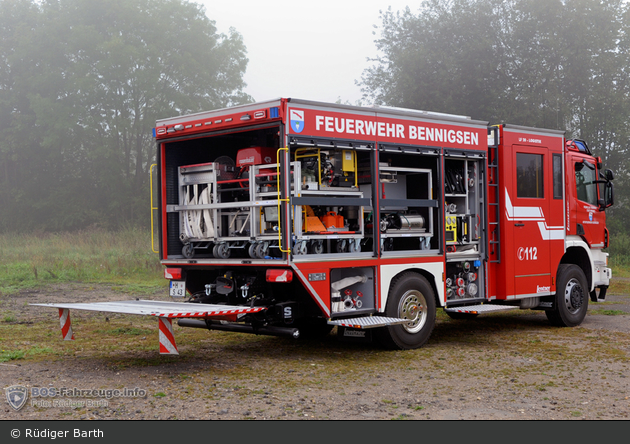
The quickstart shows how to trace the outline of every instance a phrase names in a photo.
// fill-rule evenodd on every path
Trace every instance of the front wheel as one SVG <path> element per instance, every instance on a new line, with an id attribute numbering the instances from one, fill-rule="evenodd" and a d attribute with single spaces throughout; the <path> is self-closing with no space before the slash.
<path id="1" fill-rule="evenodd" d="M 420 275 L 412 272 L 402 274 L 393 280 L 390 289 L 385 314 L 390 317 L 408 319 L 407 323 L 379 328 L 375 333 L 378 340 L 386 347 L 392 349 L 412 349 L 419 348 L 427 342 L 435 326 L 436 310 L 436 304 L 433 290 L 427 279 Z"/>
<path id="2" fill-rule="evenodd" d="M 588 291 L 587 282 L 582 269 L 575 265 L 569 264 L 561 264 L 558 269 L 556 293 L 554 304 L 554 308 L 546 311 L 547 318 L 553 325 L 565 327 L 573 327 L 579 325 L 584 319 L 588 309 L 589 289 Z"/>

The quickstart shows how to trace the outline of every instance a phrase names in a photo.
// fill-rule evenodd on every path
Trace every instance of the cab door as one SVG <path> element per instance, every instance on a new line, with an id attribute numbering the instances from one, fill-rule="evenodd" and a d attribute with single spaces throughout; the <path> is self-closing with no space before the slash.
<path id="1" fill-rule="evenodd" d="M 574 208 L 572 212 L 575 234 L 582 236 L 591 247 L 597 247 L 601 248 L 604 246 L 605 228 L 605 213 L 599 209 L 599 188 L 597 184 L 598 176 L 597 167 L 594 159 L 580 154 L 569 154 L 568 156 L 570 167 L 566 173 L 574 175 L 568 179 L 568 184 L 572 178 L 575 182 L 573 191 L 576 197 L 570 202 Z"/>
<path id="2" fill-rule="evenodd" d="M 546 147 L 537 147 L 513 145 L 512 150 L 513 156 L 514 176 L 505 183 L 512 184 L 511 190 L 507 187 L 507 198 L 512 205 L 506 208 L 508 218 L 507 229 L 512 235 L 513 250 L 508 260 L 513 261 L 515 297 L 540 296 L 551 293 L 552 277 L 549 264 L 551 249 L 547 218 L 550 213 L 550 198 L 553 191 L 552 178 L 552 157 Z"/>

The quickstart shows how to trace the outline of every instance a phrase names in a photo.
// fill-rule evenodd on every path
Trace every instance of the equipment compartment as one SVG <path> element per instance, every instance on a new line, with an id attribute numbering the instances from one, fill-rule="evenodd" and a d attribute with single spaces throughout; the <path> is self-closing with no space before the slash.
<path id="1" fill-rule="evenodd" d="M 331 309 L 332 315 L 352 315 L 363 312 L 371 312 L 375 310 L 374 268 L 369 267 L 362 268 L 347 268 L 333 269 L 330 271 L 331 291 Z"/>
<path id="2" fill-rule="evenodd" d="M 273 236 L 271 232 L 278 223 L 271 221 L 272 215 L 265 207 L 278 207 L 276 152 L 279 146 L 278 126 L 274 125 L 249 131 L 175 141 L 164 144 L 165 169 L 161 180 L 166 191 L 166 217 L 161 223 L 166 226 L 166 250 L 168 259 L 214 258 L 225 259 L 232 257 L 251 258 L 263 258 L 271 254 L 282 255 L 271 250 Z M 259 199 L 264 191 L 271 198 Z M 278 235 L 275 230 L 276 248 Z"/>
<path id="3" fill-rule="evenodd" d="M 383 146 L 379 158 L 379 180 L 376 187 L 380 204 L 380 220 L 369 220 L 373 231 L 379 229 L 380 247 L 383 256 L 394 256 L 403 254 L 427 254 L 430 250 L 433 254 L 439 249 L 438 236 L 436 236 L 436 227 L 439 203 L 437 190 L 438 166 L 438 157 L 432 152 L 406 151 L 405 147 L 395 147 Z"/>
<path id="4" fill-rule="evenodd" d="M 369 160 L 369 151 L 357 147 L 347 146 L 324 148 L 309 146 L 296 142 L 292 148 L 291 154 L 294 161 L 295 180 L 292 195 L 292 209 L 294 236 L 292 252 L 294 260 L 307 259 L 313 255 L 335 255 L 330 258 L 343 254 L 359 255 L 363 252 L 369 255 L 373 251 L 366 245 L 365 226 L 365 211 L 371 207 L 371 201 L 358 185 L 357 164 L 359 158 Z"/>

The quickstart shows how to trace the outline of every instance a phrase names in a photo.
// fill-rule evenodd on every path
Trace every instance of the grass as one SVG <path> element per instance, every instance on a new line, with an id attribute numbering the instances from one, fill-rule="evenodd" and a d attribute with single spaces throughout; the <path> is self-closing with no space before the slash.
<path id="1" fill-rule="evenodd" d="M 309 411 L 301 408 L 294 393 L 300 393 L 305 405 L 311 405 L 310 390 L 331 393 L 355 403 L 357 389 L 365 390 L 368 397 L 372 391 L 371 382 L 381 385 L 395 378 L 398 384 L 407 388 L 399 395 L 383 391 L 377 399 L 393 420 L 418 419 L 422 414 L 435 412 L 431 389 L 445 396 L 459 397 L 459 393 L 449 392 L 448 379 L 464 379 L 473 387 L 467 397 L 485 396 L 494 385 L 504 385 L 514 390 L 514 397 L 537 399 L 562 399 L 563 390 L 580 391 L 587 377 L 602 379 L 602 372 L 615 377 L 606 367 L 614 365 L 620 373 L 630 362 L 626 351 L 630 342 L 630 334 L 574 328 L 560 329 L 550 326 L 544 319 L 528 320 L 508 315 L 477 318 L 473 323 L 449 320 L 439 323 L 429 343 L 421 349 L 396 352 L 385 351 L 373 345 L 341 343 L 331 336 L 324 340 L 302 341 L 280 338 L 174 327 L 180 355 L 176 357 L 158 355 L 158 321 L 149 317 L 115 315 L 105 327 L 101 315 L 77 312 L 73 320 L 76 341 L 62 341 L 57 319 L 52 319 L 28 325 L 19 323 L 10 329 L 2 329 L 0 361 L 14 363 L 54 361 L 59 362 L 97 362 L 112 371 L 160 366 L 158 373 L 165 372 L 159 386 L 149 392 L 149 398 L 159 404 L 165 400 L 186 400 L 195 394 L 217 402 L 226 397 L 267 401 L 267 396 L 288 399 L 301 416 Z M 577 405 L 566 405 L 565 415 L 573 419 L 587 416 L 580 409 Z M 362 382 L 358 388 L 349 385 L 348 380 Z M 251 416 L 261 415 L 253 410 Z"/>
<path id="2" fill-rule="evenodd" d="M 62 341 L 56 314 L 41 322 L 20 323 L 14 312 L 0 306 L 0 362 L 7 366 L 44 361 L 73 362 L 94 359 L 112 369 L 161 367 L 177 375 L 173 381 L 213 400 L 227 396 L 244 397 L 274 395 L 291 397 L 299 389 L 308 398 L 302 389 L 324 390 L 352 399 L 356 390 L 348 386 L 348 381 L 360 381 L 364 390 L 370 390 L 392 377 L 409 387 L 409 413 L 404 413 L 406 403 L 388 393 L 379 398 L 394 420 L 408 420 L 433 411 L 431 392 L 448 394 L 447 378 L 465 379 L 475 388 L 469 396 L 485 396 L 492 388 L 488 381 L 511 387 L 515 398 L 560 399 L 564 390 L 578 390 L 576 380 L 595 379 L 602 365 L 630 366 L 627 352 L 630 341 L 630 334 L 588 330 L 582 328 L 560 329 L 549 326 L 541 312 L 535 313 L 541 320 L 531 320 L 532 312 L 527 310 L 481 316 L 473 321 L 453 321 L 440 309 L 437 313 L 438 324 L 428 344 L 421 349 L 395 352 L 384 351 L 375 345 L 341 343 L 330 337 L 324 340 L 296 341 L 290 339 L 174 327 L 180 356 L 159 356 L 158 324 L 155 318 L 113 314 L 105 325 L 102 314 L 72 312 L 76 341 Z M 107 283 L 116 291 L 143 294 L 148 289 L 165 287 L 162 268 L 150 245 L 150 233 L 131 229 L 116 233 L 94 230 L 71 234 L 0 235 L 0 296 L 62 282 Z M 159 405 L 161 399 L 186 399 L 191 396 L 175 385 L 162 387 L 149 397 Z M 591 304 L 592 313 L 606 315 L 623 314 L 610 302 Z M 614 280 L 608 294 L 630 294 L 630 281 Z M 614 277 L 630 276 L 630 266 L 615 264 Z M 589 413 L 576 408 L 566 409 L 566 416 L 583 419 Z M 200 376 L 182 373 L 190 368 L 199 368 Z"/>
<path id="3" fill-rule="evenodd" d="M 137 228 L 130 228 L 116 232 L 94 229 L 72 233 L 0 234 L 0 295 L 12 294 L 21 290 L 40 287 L 47 284 L 63 282 L 105 283 L 118 284 L 122 292 L 126 289 L 132 292 L 165 286 L 162 271 L 157 255 L 151 251 L 150 231 Z"/>
<path id="4" fill-rule="evenodd" d="M 612 316 L 619 315 L 623 315 L 627 314 L 627 313 L 621 310 L 603 309 L 598 309 L 594 310 L 591 310 L 591 313 L 594 314 L 607 315 Z"/>
<path id="5" fill-rule="evenodd" d="M 0 351 L 0 362 L 5 362 L 22 359 L 25 357 L 25 352 L 22 350 L 4 350 Z"/>

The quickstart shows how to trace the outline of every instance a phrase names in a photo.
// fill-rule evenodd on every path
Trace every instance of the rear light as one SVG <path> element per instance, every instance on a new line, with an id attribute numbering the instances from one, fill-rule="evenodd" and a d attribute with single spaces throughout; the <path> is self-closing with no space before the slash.
<path id="1" fill-rule="evenodd" d="M 182 270 L 181 268 L 165 268 L 164 272 L 164 276 L 166 279 L 173 280 L 181 280 L 183 275 Z"/>
<path id="2" fill-rule="evenodd" d="M 268 269 L 266 272 L 266 281 L 269 282 L 287 282 L 285 283 L 291 282 L 293 277 L 293 273 L 291 270 L 275 269 Z"/>

